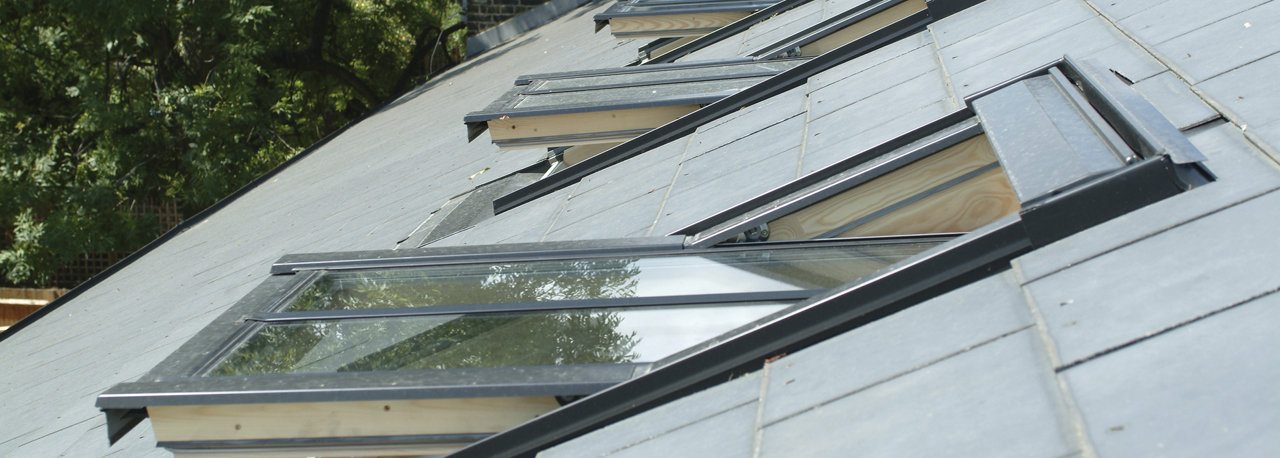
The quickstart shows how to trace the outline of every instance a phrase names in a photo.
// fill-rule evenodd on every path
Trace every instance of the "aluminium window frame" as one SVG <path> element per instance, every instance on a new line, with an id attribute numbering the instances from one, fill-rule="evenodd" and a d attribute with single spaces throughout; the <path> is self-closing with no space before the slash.
<path id="1" fill-rule="evenodd" d="M 806 62 L 738 92 L 706 105 L 676 120 L 629 139 L 616 146 L 557 172 L 528 186 L 499 197 L 493 201 L 495 215 L 499 214 L 571 185 L 594 173 L 690 134 L 704 124 L 804 84 L 810 77 L 887 45 L 911 34 L 925 30 L 928 25 L 986 0 L 933 0 L 926 3 L 926 8 L 825 53 L 812 57 Z M 760 21 L 804 3 L 783 1 L 706 36 L 695 40 L 637 67 L 623 68 L 640 68 L 658 64 L 675 65 L 666 56 L 690 52 L 732 35 L 729 31 L 741 32 Z M 844 21 L 852 17 L 859 20 L 899 4 L 902 0 L 870 0 L 840 16 Z M 736 58 L 718 62 L 735 62 L 745 59 L 760 61 L 773 60 L 768 57 L 758 58 Z M 849 24 L 842 23 L 841 27 L 826 31 L 838 30 Z"/>
<path id="2" fill-rule="evenodd" d="M 831 51 L 811 58 L 803 63 L 752 86 L 704 106 L 674 121 L 653 129 L 525 187 L 494 199 L 494 214 L 500 214 L 576 183 L 589 175 L 693 133 L 698 127 L 748 106 L 755 104 L 804 84 L 810 77 L 896 41 L 908 35 L 922 31 L 933 21 L 927 8 Z"/>
<path id="3" fill-rule="evenodd" d="M 1132 155 L 1126 158 L 1127 163 L 1158 158 L 1167 155 L 1177 180 L 1194 187 L 1213 180 L 1212 174 L 1202 167 L 1184 167 L 1178 166 L 1202 163 L 1205 159 L 1153 106 L 1134 91 L 1125 87 L 1105 69 L 1091 61 L 1079 62 L 1067 55 L 1026 73 L 966 97 L 962 108 L 900 136 L 848 157 L 840 161 L 670 233 L 689 237 L 688 245 L 700 247 L 715 245 L 739 233 L 786 214 L 796 211 L 891 172 L 983 132 L 973 103 L 983 97 L 1022 81 L 1041 76 L 1070 79 L 1062 84 L 1075 84 L 1085 99 L 1075 103 L 1087 104 L 1093 111 L 1083 111 L 1082 116 L 1101 116 L 1089 121 L 1110 129 L 1100 133 L 1102 137 L 1119 136 L 1111 142 L 1122 142 Z M 1024 208 L 1036 207 L 1036 199 L 1023 203 Z"/>
<path id="4" fill-rule="evenodd" d="M 511 429 L 481 440 L 450 455 L 455 458 L 534 458 L 537 453 L 603 427 L 762 368 L 769 361 L 849 331 L 984 278 L 1010 269 L 1014 258 L 1130 212 L 1210 182 L 1216 178 L 1204 165 L 1205 157 L 1153 106 L 1134 91 L 1124 87 L 1102 67 L 1064 57 L 966 98 L 965 108 L 868 150 L 879 154 L 854 156 L 676 233 L 701 230 L 819 182 L 844 169 L 916 143 L 939 151 L 938 140 L 972 133 L 977 124 L 962 125 L 974 116 L 972 102 L 1018 82 L 1058 71 L 1075 82 L 1087 100 L 1142 159 L 1120 168 L 1084 178 L 1075 183 L 1023 203 L 1022 210 L 899 263 L 774 314 L 774 318 L 750 330 L 705 343 L 655 363 L 647 374 L 604 390 Z M 687 235 L 686 245 L 697 246 L 697 238 Z"/>
<path id="5" fill-rule="evenodd" d="M 529 96 L 574 92 L 604 91 L 614 89 L 723 81 L 729 86 L 734 81 L 769 78 L 789 70 L 773 70 L 764 67 L 769 63 L 746 58 L 718 61 L 668 64 L 660 66 L 610 68 L 594 70 L 522 75 L 515 79 L 514 86 L 483 109 L 465 114 L 463 120 L 468 132 L 468 142 L 473 141 L 489 128 L 488 122 L 499 119 L 522 118 L 688 105 L 707 105 L 739 91 L 738 88 L 681 95 L 659 95 L 638 100 L 606 102 L 584 102 L 527 108 L 517 106 Z M 541 82 L 608 76 L 674 72 L 691 69 L 744 67 L 736 73 L 729 74 L 663 78 L 657 75 L 648 80 L 625 83 L 612 83 L 588 86 L 556 89 L 541 89 Z M 785 66 L 808 60 L 804 58 L 773 60 Z M 502 141 L 494 140 L 495 144 L 503 145 Z M 508 144 L 520 140 L 506 140 Z"/>
<path id="6" fill-rule="evenodd" d="M 736 12 L 749 12 L 753 13 L 773 6 L 777 0 L 633 0 L 616 2 L 605 11 L 593 16 L 595 27 L 597 33 L 610 25 L 610 19 L 619 18 L 650 17 L 707 13 Z M 619 39 L 632 38 L 628 34 L 619 37 Z M 654 7 L 673 7 L 655 10 Z M 709 32 L 717 29 L 711 29 L 704 32 Z"/>
<path id="7" fill-rule="evenodd" d="M 285 255 L 272 265 L 270 276 L 138 381 L 115 385 L 99 396 L 95 405 L 107 415 L 109 440 L 114 443 L 147 416 L 146 407 L 160 406 L 405 400 L 409 399 L 587 395 L 645 373 L 653 362 L 400 371 L 224 376 L 204 376 L 260 328 L 272 323 L 329 319 L 387 318 L 447 314 L 586 309 L 790 301 L 799 301 L 824 293 L 828 289 L 556 301 L 525 303 L 474 304 L 419 308 L 278 313 L 324 272 L 428 266 L 468 265 L 515 262 L 653 257 L 893 244 L 920 241 L 945 242 L 951 235 L 906 237 L 879 237 L 822 241 L 778 242 L 746 246 L 705 249 L 684 246 L 684 237 L 658 237 L 454 247 Z M 221 446 L 270 446 L 281 440 L 215 441 Z M 180 449 L 210 446 L 184 442 L 159 444 L 163 447 Z M 387 437 L 361 438 L 364 444 L 382 443 Z M 445 440 L 432 436 L 414 437 L 417 442 Z"/>

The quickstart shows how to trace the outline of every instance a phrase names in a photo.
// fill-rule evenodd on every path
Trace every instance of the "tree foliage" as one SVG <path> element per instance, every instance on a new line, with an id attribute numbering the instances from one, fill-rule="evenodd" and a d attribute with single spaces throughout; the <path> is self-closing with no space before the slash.
<path id="1" fill-rule="evenodd" d="M 0 196 L 0 230 L 9 240 L 0 246 L 0 272 L 10 284 L 42 284 L 58 266 L 86 253 L 130 252 L 160 234 L 156 217 L 131 210 L 136 203 L 176 199 L 185 215 L 197 213 L 394 94 L 460 57 L 463 33 L 456 25 L 458 7 L 449 0 L 132 0 L 109 2 L 78 0 L 8 0 L 0 3 Z"/>

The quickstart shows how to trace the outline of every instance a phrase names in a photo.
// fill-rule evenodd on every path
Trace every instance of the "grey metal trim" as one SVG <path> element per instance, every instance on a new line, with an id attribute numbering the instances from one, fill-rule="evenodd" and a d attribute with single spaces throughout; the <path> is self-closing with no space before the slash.
<path id="1" fill-rule="evenodd" d="M 613 104 L 583 103 L 543 108 L 531 108 L 527 109 L 513 108 L 500 111 L 484 112 L 474 112 L 463 117 L 466 124 L 480 123 L 505 117 L 514 118 L 595 112 L 610 110 L 621 110 L 682 105 L 700 105 L 712 103 L 740 91 L 736 89 L 711 92 L 706 92 L 697 94 L 674 96 L 661 96 Z M 761 76 L 740 78 L 722 79 L 718 81 L 732 82 L 755 79 L 764 80 Z"/>
<path id="2" fill-rule="evenodd" d="M 691 235 L 694 239 L 686 244 L 695 247 L 710 247 L 746 229 L 798 210 L 867 182 L 982 133 L 982 128 L 966 109 L 930 123 L 902 137 L 877 146 L 763 194 L 744 203 L 673 233 Z M 962 116 L 962 121 L 956 123 L 955 118 Z M 903 144 L 906 139 L 912 139 L 910 143 Z M 696 228 L 705 228 L 691 234 Z"/>
<path id="3" fill-rule="evenodd" d="M 758 60 L 779 57 L 794 48 L 803 46 L 822 38 L 831 33 L 842 29 L 899 4 L 907 0 L 870 0 L 825 20 L 819 22 L 789 36 L 759 49 L 747 55 Z"/>
<path id="4" fill-rule="evenodd" d="M 717 27 L 706 27 L 704 28 L 670 29 L 661 30 L 613 33 L 614 37 L 620 40 L 625 39 L 654 39 L 658 38 L 669 37 L 673 34 L 679 34 L 682 36 L 687 36 L 704 35 L 720 28 Z"/>
<path id="5" fill-rule="evenodd" d="M 535 81 L 540 80 L 567 79 L 625 74 L 633 74 L 679 70 L 694 68 L 719 67 L 734 65 L 748 65 L 757 63 L 751 58 L 734 58 L 725 60 L 672 63 L 639 67 L 614 67 L 588 70 L 521 75 L 517 77 L 514 84 L 518 86 L 530 84 Z"/>
<path id="6" fill-rule="evenodd" d="M 566 145 L 572 145 L 594 143 L 604 143 L 628 140 L 649 131 L 651 129 L 634 129 L 629 130 L 594 133 L 525 138 L 506 140 L 494 140 L 492 143 L 500 147 L 513 148 L 530 148 L 547 144 Z"/>
<path id="7" fill-rule="evenodd" d="M 616 84 L 550 89 L 525 90 L 520 93 L 523 95 L 532 95 L 600 90 L 614 89 L 618 88 L 676 84 L 722 80 L 728 79 L 723 76 L 703 76 L 701 77 L 690 77 L 663 79 L 656 79 L 648 81 L 625 84 Z M 778 74 L 776 70 L 761 69 L 760 70 L 733 75 L 733 79 L 759 77 L 768 77 Z"/>
<path id="8" fill-rule="evenodd" d="M 1063 74 L 1079 82 L 1086 98 L 1101 115 L 1112 122 L 1121 137 L 1144 158 L 1150 158 L 1167 153 L 1176 164 L 1187 164 L 1207 160 L 1168 119 L 1159 113 L 1152 104 L 1135 91 L 1125 86 L 1094 58 L 1079 62 L 1068 56 L 1064 56 Z"/>
<path id="9" fill-rule="evenodd" d="M 117 384 L 99 395 L 95 405 L 100 409 L 138 409 L 150 406 L 369 401 L 380 400 L 575 395 L 589 394 L 633 377 L 640 367 L 648 367 L 650 363 L 632 363 L 402 371 L 350 372 L 322 374 L 299 374 L 244 376 L 188 377 Z"/>
<path id="10" fill-rule="evenodd" d="M 999 162 L 993 162 L 939 185 L 885 207 L 871 214 L 853 221 L 833 230 L 815 237 L 819 239 L 830 238 L 877 219 L 938 193 L 944 191 L 989 171 L 1000 167 Z"/>
<path id="11" fill-rule="evenodd" d="M 689 134 L 702 125 L 744 107 L 767 99 L 805 83 L 809 77 L 856 57 L 870 52 L 913 32 L 923 30 L 930 21 L 927 11 L 921 11 L 829 52 L 805 62 L 751 87 L 724 98 L 670 123 L 664 125 L 567 168 L 563 171 L 525 188 L 495 200 L 495 212 L 499 214 L 574 183 L 598 171 Z"/>
<path id="12" fill-rule="evenodd" d="M 551 260 L 609 256 L 639 256 L 657 253 L 678 253 L 683 247 L 683 237 L 644 237 L 640 238 L 610 239 L 558 242 L 547 242 L 449 247 L 432 247 L 413 249 L 326 253 L 292 254 L 281 257 L 272 267 L 272 274 L 284 274 L 309 270 L 340 270 L 397 267 L 427 265 L 446 265 L 469 264 L 502 261 Z"/>
<path id="13" fill-rule="evenodd" d="M 1119 153 L 1125 163 L 1131 163 L 1139 159 L 1133 151 L 1107 122 L 1092 106 L 1084 97 L 1080 89 L 1071 82 L 1057 67 L 1048 69 L 1048 74 L 1059 87 L 1062 92 L 1067 95 L 1080 113 L 1084 115 L 1095 128 L 1105 142 L 1115 151 Z"/>
<path id="14" fill-rule="evenodd" d="M 403 317 L 470 314 L 479 314 L 615 308 L 676 306 L 802 300 L 827 291 L 824 289 L 809 290 L 766 291 L 760 292 L 616 298 L 477 304 L 390 309 L 377 309 L 260 313 L 247 318 L 247 320 L 268 323 L 282 323 L 307 321 Z"/>
<path id="15" fill-rule="evenodd" d="M 330 446 L 384 444 L 417 444 L 475 442 L 493 435 L 492 434 L 447 434 L 425 435 L 373 436 L 362 436 L 319 438 L 304 438 L 206 441 L 158 441 L 156 447 L 174 450 L 180 450 L 185 453 L 215 450 L 221 452 L 244 450 L 226 450 L 256 447 L 278 450 L 282 447 L 307 446 Z"/>

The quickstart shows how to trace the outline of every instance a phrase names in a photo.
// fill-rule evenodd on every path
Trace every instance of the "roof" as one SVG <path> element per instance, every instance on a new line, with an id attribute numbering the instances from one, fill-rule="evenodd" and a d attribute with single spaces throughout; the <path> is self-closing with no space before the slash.
<path id="1" fill-rule="evenodd" d="M 986 0 L 888 44 L 807 77 L 799 85 L 733 110 L 559 188 L 427 244 L 432 247 L 659 236 L 672 233 L 957 111 L 970 96 L 1067 55 L 1095 59 L 1128 81 L 1204 155 L 1215 182 L 1146 206 L 1015 258 L 1010 269 L 766 363 L 752 371 L 544 450 L 542 457 L 653 454 L 765 456 L 880 454 L 1165 456 L 1170 453 L 1268 455 L 1280 449 L 1271 434 L 1280 424 L 1272 380 L 1280 374 L 1276 269 L 1280 253 L 1271 234 L 1279 201 L 1280 92 L 1269 81 L 1279 67 L 1278 2 Z M 113 273 L 59 302 L 57 307 L 0 342 L 6 367 L 0 383 L 0 456 L 162 456 L 147 421 L 112 447 L 93 399 L 110 386 L 139 378 L 270 275 L 272 263 L 286 254 L 393 249 L 453 198 L 544 160 L 546 149 L 502 151 L 485 138 L 469 143 L 461 118 L 501 96 L 519 75 L 622 67 L 644 43 L 592 33 L 591 18 L 613 2 L 593 2 L 483 53 L 355 122 L 206 214 L 196 217 Z M 813 0 L 687 56 L 683 61 L 743 56 L 754 36 L 790 36 L 863 2 Z"/>

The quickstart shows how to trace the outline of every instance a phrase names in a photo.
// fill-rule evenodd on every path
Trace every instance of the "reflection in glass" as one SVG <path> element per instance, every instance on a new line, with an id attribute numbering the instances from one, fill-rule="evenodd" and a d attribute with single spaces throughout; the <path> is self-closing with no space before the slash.
<path id="1" fill-rule="evenodd" d="M 424 316 L 389 319 L 355 319 L 266 325 L 208 373 L 212 376 L 467 368 L 641 362 L 652 362 L 784 308 L 788 303 L 756 303 L 712 306 L 657 307 Z"/>
<path id="2" fill-rule="evenodd" d="M 282 312 L 398 308 L 474 304 L 755 292 L 830 288 L 853 280 L 933 246 L 940 242 L 910 242 L 815 248 L 717 252 L 691 255 L 519 262 L 332 272 L 325 272 Z"/>

